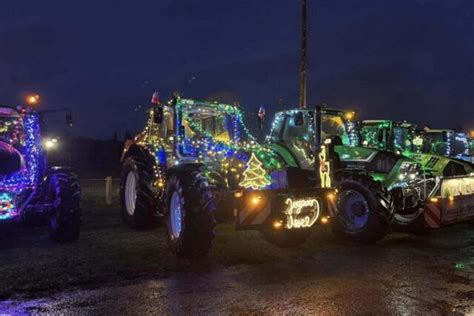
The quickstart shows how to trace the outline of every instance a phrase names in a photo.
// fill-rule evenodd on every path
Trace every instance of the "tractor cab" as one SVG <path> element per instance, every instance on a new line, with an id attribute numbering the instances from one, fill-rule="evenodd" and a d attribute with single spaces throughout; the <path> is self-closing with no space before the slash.
<path id="1" fill-rule="evenodd" d="M 451 130 L 436 130 L 416 132 L 415 125 L 405 122 L 399 122 L 387 120 L 365 120 L 360 123 L 360 128 L 362 143 L 365 146 L 373 148 L 384 149 L 410 158 L 420 163 L 425 171 L 434 176 L 459 176 L 469 174 L 474 170 L 469 164 L 458 159 L 455 154 L 456 150 L 456 143 L 455 132 Z"/>
<path id="2" fill-rule="evenodd" d="M 458 132 L 452 129 L 433 129 L 426 126 L 420 133 L 425 143 L 424 152 L 447 156 L 463 160 L 474 163 L 473 156 L 474 152 L 471 146 L 471 141 L 469 137 L 466 133 Z"/>
<path id="3" fill-rule="evenodd" d="M 23 120 L 19 113 L 15 109 L 8 107 L 0 107 L 0 142 L 7 143 L 18 148 L 24 147 L 25 141 L 25 134 L 24 130 L 25 128 Z"/>
<path id="4" fill-rule="evenodd" d="M 19 114 L 15 109 L 7 107 L 0 107 L 0 175 L 6 177 L 20 171 L 24 166 L 24 160 L 21 153 L 25 145 L 25 128 L 22 117 Z"/>
<path id="5" fill-rule="evenodd" d="M 394 152 L 401 154 L 408 152 L 414 151 L 418 143 L 414 136 L 414 131 L 415 129 L 413 125 L 406 122 L 401 122 L 385 120 L 363 120 L 360 125 L 360 131 L 363 146 Z"/>
<path id="6" fill-rule="evenodd" d="M 305 169 L 314 169 L 314 155 L 316 147 L 316 138 L 320 137 L 321 143 L 330 141 L 334 145 L 357 146 L 359 142 L 359 136 L 355 125 L 352 119 L 354 116 L 354 112 L 347 112 L 339 110 L 322 108 L 321 113 L 321 134 L 317 136 L 314 131 L 315 111 L 311 110 L 293 110 L 278 112 L 275 116 L 271 130 L 267 140 L 273 144 L 274 149 L 288 161 L 294 161 L 294 166 L 298 165 Z M 292 152 L 291 156 L 286 153 Z"/>
<path id="7" fill-rule="evenodd" d="M 310 143 L 314 143 L 314 111 L 310 110 L 291 110 L 277 113 L 268 139 L 273 142 L 288 141 L 295 138 Z M 338 144 L 349 145 L 357 145 L 358 136 L 355 132 L 353 123 L 350 119 L 355 114 L 352 112 L 347 112 L 339 110 L 327 109 L 323 109 L 321 120 L 321 136 L 323 140 L 333 138 Z"/>
<path id="8" fill-rule="evenodd" d="M 186 161 L 202 161 L 210 159 L 214 160 L 215 153 L 224 152 L 231 146 L 246 143 L 254 143 L 255 139 L 244 125 L 242 119 L 242 112 L 235 106 L 215 102 L 199 101 L 187 99 L 176 98 L 165 104 L 156 104 L 149 112 L 148 126 L 139 138 L 146 143 L 156 143 L 163 153 L 158 155 L 161 163 L 171 165 Z"/>

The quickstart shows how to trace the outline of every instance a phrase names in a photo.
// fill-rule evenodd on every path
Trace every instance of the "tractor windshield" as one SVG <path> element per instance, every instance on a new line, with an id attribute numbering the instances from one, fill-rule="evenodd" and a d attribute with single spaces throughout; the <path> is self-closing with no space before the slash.
<path id="1" fill-rule="evenodd" d="M 313 113 L 309 111 L 300 111 L 293 113 L 289 113 L 277 115 L 277 118 L 270 136 L 275 141 L 291 142 L 293 140 L 303 141 L 311 143 L 314 141 Z M 350 145 L 347 122 L 340 115 L 332 114 L 322 114 L 322 125 L 321 127 L 323 140 L 333 137 L 339 138 L 343 145 Z"/>
<path id="2" fill-rule="evenodd" d="M 231 125 L 231 117 L 223 113 L 214 113 L 206 115 L 198 113 L 190 113 L 184 121 L 185 133 L 186 137 L 193 138 L 211 137 L 214 139 L 221 141 L 229 141 L 231 138 L 230 129 Z"/>
<path id="3" fill-rule="evenodd" d="M 389 127 L 382 124 L 371 124 L 364 122 L 361 129 L 361 136 L 363 141 L 363 145 L 369 147 L 379 149 L 385 149 L 386 145 L 386 138 L 388 133 Z"/>
<path id="4" fill-rule="evenodd" d="M 397 126 L 393 128 L 394 147 L 395 151 L 402 152 L 409 151 L 413 151 L 412 136 L 410 129 L 406 127 Z"/>
<path id="5" fill-rule="evenodd" d="M 468 155 L 468 156 L 472 154 L 470 146 L 469 139 L 467 135 L 463 133 L 456 133 L 454 145 L 454 154 L 455 156 L 464 155 Z"/>
<path id="6" fill-rule="evenodd" d="M 25 139 L 24 138 L 24 126 L 21 117 L 17 116 L 0 116 L 0 141 L 6 142 L 16 147 L 23 147 Z"/>
<path id="7" fill-rule="evenodd" d="M 444 133 L 442 131 L 438 132 L 432 132 L 426 133 L 424 138 L 425 142 L 423 148 L 423 153 L 428 153 L 440 155 L 453 156 L 454 152 L 454 139 L 453 135 L 448 135 L 451 133 Z"/>
<path id="8" fill-rule="evenodd" d="M 361 135 L 364 147 L 365 146 L 382 150 L 389 150 L 398 152 L 413 151 L 413 145 L 412 128 L 407 125 L 397 125 L 394 123 L 387 121 L 366 121 L 362 122 Z"/>
<path id="9" fill-rule="evenodd" d="M 241 113 L 233 112 L 231 108 L 227 108 L 225 111 L 218 108 L 201 106 L 183 111 L 183 125 L 186 138 L 190 139 L 207 137 L 219 142 L 240 141 L 253 140 L 254 138 L 247 129 L 244 124 Z"/>

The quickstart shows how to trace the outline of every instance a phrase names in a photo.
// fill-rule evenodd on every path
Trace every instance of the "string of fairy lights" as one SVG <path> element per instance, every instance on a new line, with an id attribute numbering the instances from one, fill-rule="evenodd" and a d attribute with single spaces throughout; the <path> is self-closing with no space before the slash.
<path id="1" fill-rule="evenodd" d="M 18 193 L 25 188 L 34 186 L 39 175 L 39 170 L 41 162 L 42 152 L 39 124 L 39 119 L 37 113 L 25 114 L 23 119 L 26 137 L 24 146 L 19 146 L 25 165 L 21 172 L 18 172 L 0 181 L 0 191 L 6 191 Z M 6 140 L 10 143 L 12 141 Z"/>
<path id="2" fill-rule="evenodd" d="M 14 130 L 19 130 L 23 124 L 26 137 L 21 141 L 18 140 L 18 133 L 6 134 L 3 135 L 4 140 L 8 143 L 16 146 L 23 158 L 24 162 L 23 168 L 19 171 L 0 180 L 0 220 L 12 217 L 15 210 L 15 197 L 27 189 L 32 189 L 41 175 L 40 174 L 43 161 L 39 122 L 39 118 L 37 113 L 32 112 L 30 113 L 25 113 L 11 121 L 17 125 Z"/>

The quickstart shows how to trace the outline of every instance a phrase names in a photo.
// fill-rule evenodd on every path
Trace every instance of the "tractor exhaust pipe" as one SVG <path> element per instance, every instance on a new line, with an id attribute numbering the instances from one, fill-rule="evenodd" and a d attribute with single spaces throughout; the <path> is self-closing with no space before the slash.
<path id="1" fill-rule="evenodd" d="M 321 182 L 322 184 L 320 170 L 321 163 L 320 158 L 322 142 L 322 109 L 321 105 L 316 105 L 315 110 L 313 114 L 314 142 L 314 155 L 313 153 L 315 163 L 314 167 L 315 169 L 315 173 L 316 187 L 322 187 Z"/>

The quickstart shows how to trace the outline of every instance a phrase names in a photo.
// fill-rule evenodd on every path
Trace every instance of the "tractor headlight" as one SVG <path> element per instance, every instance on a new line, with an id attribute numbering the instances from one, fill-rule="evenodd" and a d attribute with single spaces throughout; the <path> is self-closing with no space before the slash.
<path id="1" fill-rule="evenodd" d="M 419 164 L 410 162 L 403 162 L 400 168 L 399 179 L 402 180 L 414 180 L 419 176 L 420 172 L 420 168 Z"/>

